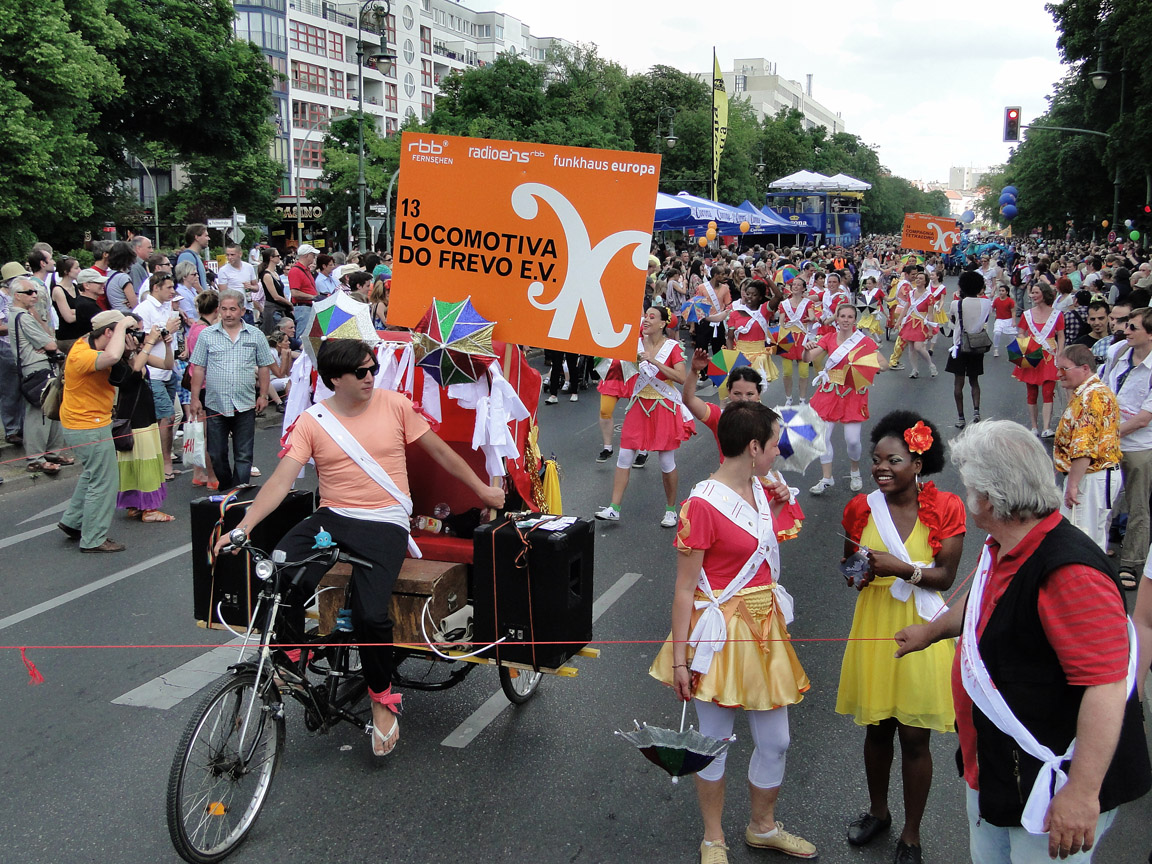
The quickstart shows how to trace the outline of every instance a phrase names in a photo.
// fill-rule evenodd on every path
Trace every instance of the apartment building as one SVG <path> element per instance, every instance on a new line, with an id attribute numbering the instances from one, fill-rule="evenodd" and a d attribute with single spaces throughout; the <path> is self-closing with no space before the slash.
<path id="1" fill-rule="evenodd" d="M 795 109 L 804 116 L 803 124 L 806 129 L 824 126 L 830 135 L 846 131 L 845 123 L 841 115 L 824 106 L 813 98 L 813 75 L 807 75 L 804 84 L 778 74 L 776 65 L 763 58 L 743 58 L 734 60 L 730 71 L 722 72 L 725 82 L 725 87 L 730 99 L 740 98 L 749 102 L 760 119 L 776 116 L 781 109 Z"/>

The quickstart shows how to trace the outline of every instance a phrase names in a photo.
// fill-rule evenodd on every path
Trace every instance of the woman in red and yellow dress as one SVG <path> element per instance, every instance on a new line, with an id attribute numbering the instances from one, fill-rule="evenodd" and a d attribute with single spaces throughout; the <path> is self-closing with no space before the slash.
<path id="1" fill-rule="evenodd" d="M 620 449 L 614 479 L 611 504 L 594 513 L 597 520 L 620 521 L 620 506 L 629 481 L 629 474 L 638 451 L 657 451 L 666 497 L 666 508 L 660 525 L 671 528 L 676 526 L 675 504 L 678 481 L 675 454 L 681 443 L 695 434 L 695 424 L 683 403 L 679 388 L 684 384 L 686 364 L 679 342 L 665 338 L 665 329 L 670 319 L 668 307 L 652 306 L 645 313 L 638 348 L 638 372 L 632 379 L 631 398 L 622 428 Z"/>
<path id="2" fill-rule="evenodd" d="M 934 304 L 932 292 L 927 283 L 927 278 L 921 271 L 913 276 L 913 286 L 905 303 L 899 308 L 898 313 L 901 322 L 899 335 L 910 349 L 909 353 L 912 369 L 909 378 L 919 378 L 918 357 L 927 363 L 932 377 L 937 377 L 937 370 L 928 352 L 927 342 L 933 334 L 931 318 Z"/>
<path id="3" fill-rule="evenodd" d="M 727 406 L 716 429 L 724 459 L 719 469 L 708 479 L 696 485 L 681 510 L 675 545 L 679 555 L 670 634 L 649 671 L 654 678 L 673 687 L 679 700 L 694 703 L 701 734 L 720 739 L 731 737 L 737 709 L 743 709 L 755 747 L 748 768 L 750 815 L 744 839 L 752 847 L 779 851 L 797 858 L 816 858 L 814 845 L 787 830 L 775 818 L 775 808 L 783 780 L 789 743 L 788 706 L 798 704 L 811 686 L 791 644 L 786 625 L 792 618 L 792 599 L 779 584 L 780 556 L 772 515 L 787 495 L 787 488 L 765 487 L 759 477 L 769 470 L 778 453 L 779 417 L 759 402 L 748 401 Z M 726 864 L 728 858 L 722 821 L 725 792 L 726 752 L 696 775 L 696 789 L 705 833 L 700 849 L 701 864 Z"/>
<path id="4" fill-rule="evenodd" d="M 894 737 L 900 741 L 905 820 L 894 860 L 900 864 L 912 864 L 921 860 L 920 826 L 932 780 L 931 731 L 956 731 L 950 678 L 954 649 L 951 640 L 939 641 L 927 651 L 895 659 L 892 637 L 902 628 L 930 620 L 946 609 L 941 593 L 952 586 L 961 556 L 966 522 L 965 505 L 959 496 L 938 490 L 931 482 L 921 483 L 919 478 L 944 469 L 945 446 L 937 428 L 914 412 L 895 411 L 880 419 L 872 432 L 872 476 L 878 488 L 868 495 L 856 495 L 846 506 L 843 517 L 845 560 L 859 550 L 867 550 L 868 570 L 848 583 L 859 592 L 841 671 L 836 712 L 853 717 L 856 724 L 865 727 L 864 764 L 871 806 L 848 825 L 848 841 L 862 846 L 890 827 L 892 818 L 888 805 L 889 778 L 894 755 Z M 904 662 L 915 655 L 915 664 Z"/>
<path id="5" fill-rule="evenodd" d="M 854 357 L 876 353 L 876 361 L 880 371 L 887 369 L 888 365 L 874 341 L 856 328 L 857 310 L 851 303 L 839 305 L 836 315 L 837 331 L 809 344 L 805 352 L 805 360 L 814 360 L 826 357 L 825 370 L 816 378 L 817 393 L 811 398 L 810 406 L 827 425 L 824 439 L 825 451 L 821 456 L 822 479 L 810 489 L 811 494 L 820 495 L 835 484 L 832 475 L 833 450 L 832 433 L 837 424 L 842 425 L 846 448 L 851 463 L 850 490 L 857 491 L 863 487 L 860 469 L 862 423 L 869 418 L 868 407 L 869 387 L 856 388 L 849 382 L 837 385 L 831 378 L 832 373 L 845 369 Z"/>
<path id="6" fill-rule="evenodd" d="M 808 335 L 808 327 L 815 319 L 818 305 L 808 298 L 805 284 L 801 276 L 797 276 L 787 283 L 788 296 L 783 299 L 777 309 L 780 338 L 791 337 L 794 341 L 791 347 L 780 352 L 786 399 L 785 406 L 792 406 L 795 378 L 799 379 L 799 400 L 801 404 L 806 401 L 810 363 L 803 361 L 804 343 Z"/>
<path id="7" fill-rule="evenodd" d="M 743 354 L 760 374 L 764 383 L 770 383 L 779 377 L 779 371 L 771 357 L 776 346 L 768 343 L 768 330 L 772 312 L 771 304 L 766 302 L 767 285 L 758 279 L 746 280 L 740 289 L 741 299 L 732 305 L 727 324 L 730 346 Z"/>
<path id="8" fill-rule="evenodd" d="M 1045 438 L 1053 437 L 1052 422 L 1053 404 L 1057 374 L 1055 359 L 1064 349 L 1064 324 L 1063 315 L 1052 307 L 1056 296 L 1056 290 L 1044 280 L 1039 280 L 1028 290 L 1033 306 L 1021 315 L 1018 328 L 1018 336 L 1030 336 L 1043 347 L 1043 358 L 1039 364 L 1031 368 L 1015 367 L 1013 377 L 1027 385 L 1027 400 L 1033 433 Z M 1044 431 L 1038 432 L 1037 403 L 1041 390 L 1043 399 L 1042 415 Z"/>

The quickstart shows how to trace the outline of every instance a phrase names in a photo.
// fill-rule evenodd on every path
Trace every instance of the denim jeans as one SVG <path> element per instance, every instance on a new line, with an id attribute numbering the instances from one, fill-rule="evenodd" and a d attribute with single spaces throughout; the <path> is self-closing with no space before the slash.
<path id="1" fill-rule="evenodd" d="M 1007 828 L 994 826 L 979 817 L 978 792 L 966 787 L 966 806 L 969 824 L 971 861 L 975 864 L 1049 864 L 1048 846 L 1049 838 L 1047 834 L 1031 835 L 1023 827 Z M 1096 825 L 1094 845 L 1088 852 L 1079 852 L 1062 860 L 1069 862 L 1090 862 L 1102 838 L 1114 821 L 1118 807 L 1100 814 Z"/>
<path id="2" fill-rule="evenodd" d="M 10 346 L 0 344 L 0 428 L 8 436 L 22 435 L 24 418 L 24 400 L 19 389 L 19 377 L 17 373 L 14 354 Z"/>
<path id="3" fill-rule="evenodd" d="M 222 490 L 249 483 L 251 478 L 256 417 L 254 408 L 244 412 L 237 411 L 231 416 L 217 415 L 209 412 L 206 420 L 207 452 Z M 233 463 L 229 461 L 229 436 L 231 436 Z"/>

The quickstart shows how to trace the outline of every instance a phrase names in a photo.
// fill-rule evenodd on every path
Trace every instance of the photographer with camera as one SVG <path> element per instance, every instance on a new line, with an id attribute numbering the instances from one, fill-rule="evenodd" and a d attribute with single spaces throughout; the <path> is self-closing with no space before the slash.
<path id="1" fill-rule="evenodd" d="M 171 346 L 169 335 L 177 333 L 182 323 L 179 312 L 172 302 L 176 296 L 175 282 L 172 273 L 154 272 L 149 280 L 149 292 L 132 312 L 141 319 L 143 331 L 147 332 L 156 327 L 162 328 L 160 336 L 148 349 L 156 361 L 164 361 L 167 351 Z M 153 368 L 148 376 L 156 419 L 159 429 L 164 465 L 164 480 L 170 483 L 179 472 L 173 469 L 172 458 L 174 403 L 179 379 L 173 374 L 170 363 L 167 368 Z"/>

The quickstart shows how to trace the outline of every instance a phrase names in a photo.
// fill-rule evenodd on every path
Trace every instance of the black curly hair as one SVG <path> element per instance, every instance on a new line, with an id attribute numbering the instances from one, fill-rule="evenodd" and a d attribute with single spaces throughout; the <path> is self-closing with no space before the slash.
<path id="1" fill-rule="evenodd" d="M 924 476 L 939 473 L 945 466 L 945 447 L 944 440 L 937 427 L 929 420 L 913 411 L 898 410 L 889 413 L 880 419 L 871 431 L 871 441 L 874 448 L 885 437 L 895 437 L 904 443 L 904 432 L 921 421 L 931 430 L 933 442 L 930 448 L 922 454 L 912 454 L 914 458 L 919 458 L 922 464 L 920 475 Z"/>

